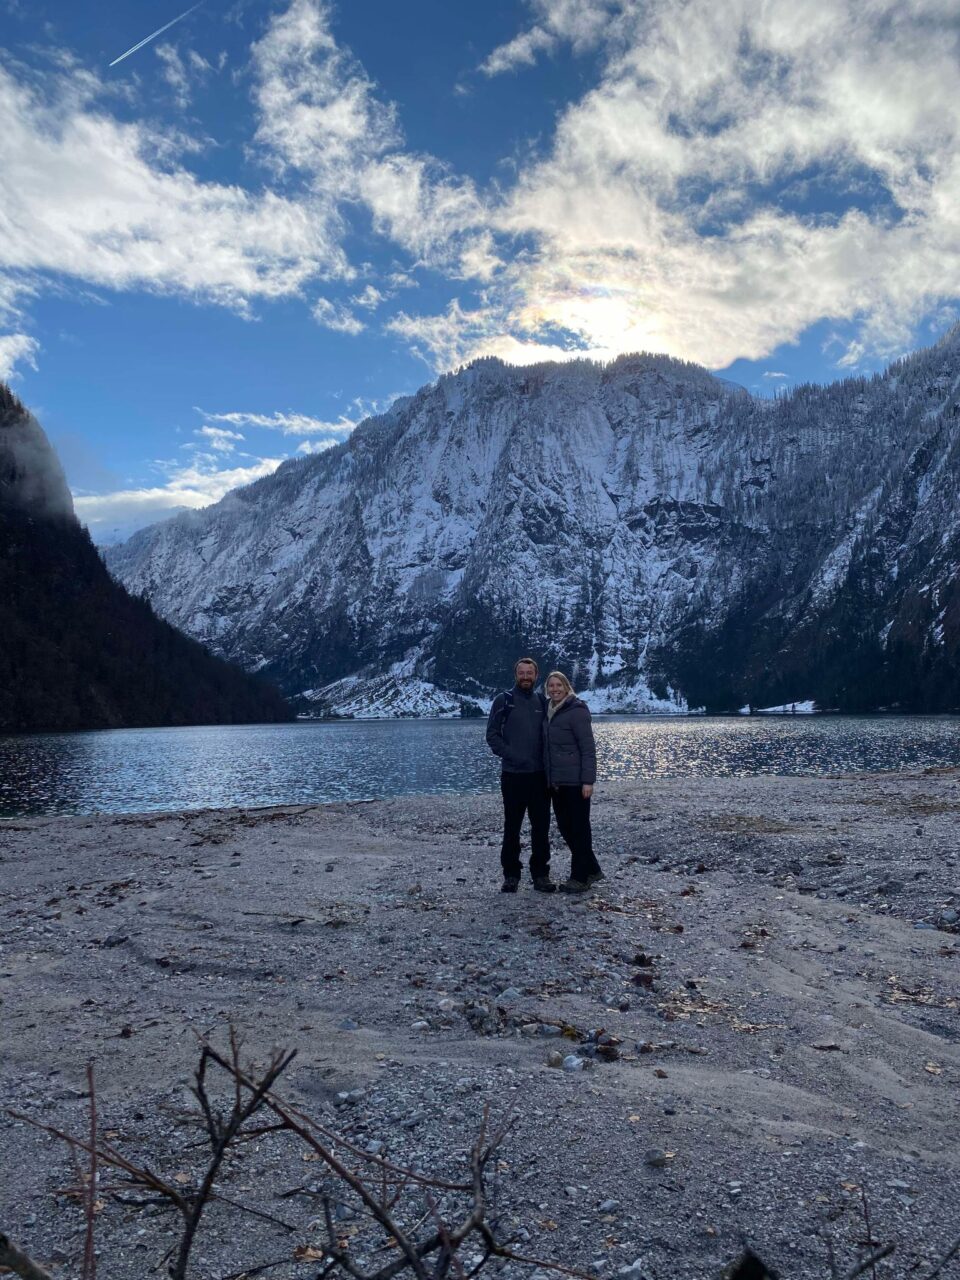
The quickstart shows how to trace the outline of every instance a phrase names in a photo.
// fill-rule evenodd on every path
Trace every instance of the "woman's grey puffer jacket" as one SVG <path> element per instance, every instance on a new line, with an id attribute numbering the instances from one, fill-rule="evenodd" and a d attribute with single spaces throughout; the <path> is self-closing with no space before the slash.
<path id="1" fill-rule="evenodd" d="M 574 696 L 568 696 L 567 700 L 555 711 L 552 717 L 544 717 L 544 760 L 549 787 L 594 784 L 596 780 L 596 753 L 589 708 L 582 700 Z"/>

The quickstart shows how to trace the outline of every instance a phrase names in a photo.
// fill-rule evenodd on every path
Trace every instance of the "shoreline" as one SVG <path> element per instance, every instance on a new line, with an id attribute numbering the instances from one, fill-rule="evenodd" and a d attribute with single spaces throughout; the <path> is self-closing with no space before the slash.
<path id="1" fill-rule="evenodd" d="M 301 1049 L 282 1091 L 356 1140 L 383 1142 L 391 1157 L 437 1168 L 470 1143 L 484 1103 L 520 1114 L 505 1150 L 501 1195 L 510 1228 L 527 1233 L 524 1251 L 611 1278 L 640 1258 L 651 1276 L 712 1274 L 738 1254 L 742 1236 L 783 1276 L 826 1276 L 830 1271 L 816 1227 L 828 1210 L 842 1260 L 862 1237 L 858 1187 L 869 1195 L 875 1236 L 897 1239 L 896 1269 L 936 1256 L 960 1231 L 955 1199 L 960 1051 L 960 939 L 948 913 L 960 911 L 960 769 L 880 774 L 608 782 L 594 811 L 598 852 L 608 878 L 586 901 L 534 894 L 499 895 L 499 802 L 495 792 L 183 812 L 12 819 L 0 827 L 0 991 L 6 1036 L 0 1075 L 6 1104 L 77 1133 L 86 1125 L 84 1064 L 96 1059 L 101 1121 L 167 1171 L 189 1167 L 192 1132 L 181 1118 L 198 1033 L 222 1038 L 232 1021 L 261 1060 L 275 1043 Z M 35 1257 L 69 1268 L 82 1251 L 83 1211 L 54 1194 L 73 1178 L 67 1150 L 4 1115 L 0 1139 L 21 1184 L 0 1191 L 0 1225 Z M 315 1204 L 283 1201 L 297 1236 L 237 1224 L 222 1207 L 206 1222 L 197 1275 L 222 1276 L 310 1240 Z M 135 1211 L 108 1198 L 96 1225 L 104 1276 L 143 1276 L 168 1246 L 172 1223 L 160 1212 Z M 304 1173 L 267 1140 L 225 1179 L 257 1186 L 267 1208 Z M 566 1046 L 590 1065 L 573 1073 L 548 1065 L 559 1024 L 575 1030 Z M 620 1041 L 617 1062 L 590 1059 L 588 1032 L 603 1028 Z M 661 1168 L 645 1163 L 651 1148 L 672 1153 Z M 292 1261 L 271 1275 L 304 1275 Z M 555 876 L 569 864 L 555 846 Z"/>

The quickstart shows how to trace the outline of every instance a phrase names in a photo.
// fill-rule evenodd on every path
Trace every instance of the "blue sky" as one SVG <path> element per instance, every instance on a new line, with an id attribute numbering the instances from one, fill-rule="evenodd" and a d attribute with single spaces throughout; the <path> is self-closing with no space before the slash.
<path id="1" fill-rule="evenodd" d="M 331 446 L 359 421 L 448 368 L 485 353 L 520 362 L 648 349 L 695 360 L 763 394 L 878 368 L 956 322 L 960 295 L 960 33 L 954 0 L 489 0 L 483 4 L 430 0 L 207 0 L 126 59 L 108 64 L 180 13 L 183 0 L 96 5 L 79 0 L 0 0 L 0 372 L 37 413 L 63 458 L 81 516 L 103 541 L 183 507 L 201 506 L 297 454 Z"/>

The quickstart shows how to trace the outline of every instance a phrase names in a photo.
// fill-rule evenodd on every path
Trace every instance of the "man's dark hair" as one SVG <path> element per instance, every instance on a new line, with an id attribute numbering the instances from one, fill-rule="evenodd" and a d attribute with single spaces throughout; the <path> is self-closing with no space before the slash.
<path id="1" fill-rule="evenodd" d="M 519 666 L 523 664 L 528 664 L 533 666 L 537 675 L 539 674 L 539 668 L 537 662 L 532 657 L 526 656 L 518 658 L 514 665 L 514 671 L 515 675 Z"/>

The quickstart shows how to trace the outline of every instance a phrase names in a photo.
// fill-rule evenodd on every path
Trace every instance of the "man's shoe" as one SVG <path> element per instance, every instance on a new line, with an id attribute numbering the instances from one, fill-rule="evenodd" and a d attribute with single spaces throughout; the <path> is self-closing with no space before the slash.
<path id="1" fill-rule="evenodd" d="M 590 886 L 587 882 L 578 880 L 571 877 L 559 885 L 559 891 L 570 894 L 580 894 L 588 892 Z"/>
<path id="2" fill-rule="evenodd" d="M 547 876 L 533 877 L 533 886 L 536 891 L 546 893 L 554 893 L 557 889 L 557 885 Z"/>
<path id="3" fill-rule="evenodd" d="M 516 893 L 520 885 L 520 879 L 513 877 L 505 877 L 502 884 L 501 889 L 501 893 Z"/>
<path id="4" fill-rule="evenodd" d="M 601 870 L 587 876 L 586 881 L 588 887 L 606 879 L 605 875 Z"/>

